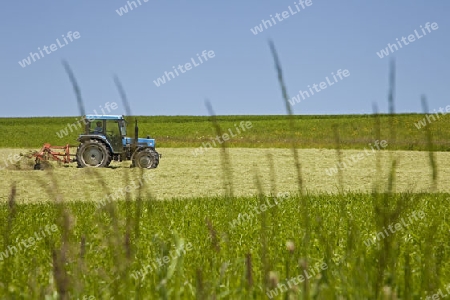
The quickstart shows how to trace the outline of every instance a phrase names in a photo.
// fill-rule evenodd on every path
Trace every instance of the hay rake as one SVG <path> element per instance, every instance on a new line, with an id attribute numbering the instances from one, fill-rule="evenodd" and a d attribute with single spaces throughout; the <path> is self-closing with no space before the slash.
<path id="1" fill-rule="evenodd" d="M 75 162 L 77 160 L 74 158 L 70 158 L 76 155 L 70 153 L 70 147 L 78 147 L 71 145 L 67 144 L 64 146 L 53 146 L 46 142 L 41 149 L 31 154 L 31 157 L 35 157 L 35 161 L 34 170 L 40 170 L 45 169 L 43 165 L 48 164 L 49 161 L 56 161 L 59 163 L 67 164 L 71 162 Z M 54 151 L 56 150 L 63 150 L 61 151 Z"/>

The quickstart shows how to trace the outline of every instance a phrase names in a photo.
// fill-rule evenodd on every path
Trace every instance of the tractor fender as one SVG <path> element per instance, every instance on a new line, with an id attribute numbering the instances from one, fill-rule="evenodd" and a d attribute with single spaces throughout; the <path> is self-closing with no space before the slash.
<path id="1" fill-rule="evenodd" d="M 77 139 L 80 143 L 84 143 L 87 140 L 98 140 L 104 143 L 107 147 L 111 154 L 114 154 L 112 146 L 110 143 L 104 136 L 100 135 L 80 135 Z"/>

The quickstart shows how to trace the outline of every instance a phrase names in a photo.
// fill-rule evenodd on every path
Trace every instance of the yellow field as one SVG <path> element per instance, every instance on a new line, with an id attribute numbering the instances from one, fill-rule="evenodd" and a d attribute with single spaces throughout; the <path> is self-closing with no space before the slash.
<path id="1" fill-rule="evenodd" d="M 107 194 L 126 195 L 119 191 L 127 186 L 124 176 L 128 174 L 130 181 L 138 185 L 141 169 L 129 169 L 130 162 L 111 163 L 112 168 L 96 169 L 106 183 L 103 189 L 99 178 L 88 169 L 78 169 L 74 163 L 67 167 L 55 165 L 51 172 L 27 169 L 15 170 L 9 166 L 5 168 L 5 161 L 9 155 L 26 151 L 22 149 L 0 149 L 0 175 L 3 179 L 0 185 L 0 201 L 6 201 L 12 185 L 15 181 L 17 188 L 17 201 L 24 202 L 49 201 L 49 191 L 55 192 L 57 190 L 64 200 L 78 200 L 99 201 Z M 157 169 L 145 170 L 146 178 L 146 190 L 158 199 L 182 198 L 204 196 L 223 195 L 223 175 L 219 149 L 211 149 L 198 156 L 193 156 L 191 148 L 162 148 L 158 150 L 163 156 Z M 275 184 L 278 192 L 295 191 L 297 187 L 292 152 L 288 149 L 271 149 L 233 148 L 229 150 L 231 160 L 234 191 L 235 196 L 256 194 L 255 173 L 258 169 L 265 193 L 270 192 L 271 181 L 268 154 L 272 154 L 275 166 Z M 432 185 L 428 153 L 411 151 L 379 151 L 383 172 L 383 184 L 385 184 L 391 155 L 399 158 L 397 171 L 396 192 L 415 192 L 430 191 Z M 336 166 L 337 159 L 336 150 L 305 149 L 299 150 L 305 189 L 311 193 L 334 193 L 338 191 L 338 175 L 328 176 L 325 169 Z M 375 155 L 360 155 L 360 159 L 343 170 L 344 190 L 367 192 L 371 190 L 376 176 L 376 162 Z M 438 171 L 438 191 L 450 192 L 450 167 L 450 152 L 436 152 Z M 356 150 L 344 150 L 342 158 L 348 158 L 365 152 Z M 52 183 L 52 178 L 56 179 L 56 189 Z M 134 198 L 133 188 L 128 193 Z"/>

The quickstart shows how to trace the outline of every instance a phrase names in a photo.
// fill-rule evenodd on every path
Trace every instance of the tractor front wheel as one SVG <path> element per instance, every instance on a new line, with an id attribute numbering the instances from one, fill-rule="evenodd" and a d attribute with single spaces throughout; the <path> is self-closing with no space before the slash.
<path id="1" fill-rule="evenodd" d="M 159 163 L 159 155 L 155 150 L 150 148 L 146 148 L 136 153 L 135 154 L 132 161 L 132 166 L 147 169 L 153 169 L 157 167 Z"/>
<path id="2" fill-rule="evenodd" d="M 86 141 L 78 147 L 76 155 L 77 162 L 79 167 L 107 167 L 110 163 L 112 158 L 110 153 L 105 144 L 100 141 L 96 140 L 90 140 Z"/>

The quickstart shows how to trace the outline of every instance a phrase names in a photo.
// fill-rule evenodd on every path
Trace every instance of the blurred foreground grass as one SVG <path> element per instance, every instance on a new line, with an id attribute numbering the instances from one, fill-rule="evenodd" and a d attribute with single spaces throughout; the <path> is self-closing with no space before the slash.
<path id="1" fill-rule="evenodd" d="M 344 195 L 305 196 L 309 209 L 309 242 L 305 245 L 304 240 L 307 231 L 300 219 L 300 197 L 294 195 L 282 201 L 277 198 L 197 198 L 169 201 L 155 201 L 150 198 L 134 202 L 114 202 L 98 208 L 93 202 L 78 202 L 65 205 L 54 203 L 22 205 L 12 202 L 0 205 L 1 229 L 3 237 L 0 241 L 0 294 L 5 299 L 56 299 L 56 293 L 63 299 L 80 299 L 84 296 L 94 296 L 98 299 L 256 299 L 267 299 L 266 290 L 284 290 L 280 284 L 285 284 L 291 296 L 304 295 L 316 299 L 373 299 L 377 289 L 381 299 L 414 299 L 435 293 L 450 283 L 449 214 L 449 194 L 402 194 L 390 195 L 388 207 L 380 206 L 387 194 L 350 194 Z M 303 274 L 309 279 L 298 284 L 285 281 Z M 16 251 L 12 248 L 36 236 L 41 237 Z M 390 233 L 368 245 L 367 241 L 385 230 Z M 396 232 L 389 231 L 388 225 L 402 224 Z M 263 210 L 261 204 L 268 201 L 274 205 Z M 268 273 L 267 281 L 262 277 L 266 268 Z M 54 223 L 56 230 L 45 232 Z M 402 209 L 399 215 L 394 214 L 399 205 Z M 375 212 L 373 207 L 382 207 L 382 211 Z M 421 212 L 422 218 L 410 217 Z M 326 268 L 317 270 L 325 262 Z M 385 275 L 379 278 L 380 271 Z"/>

